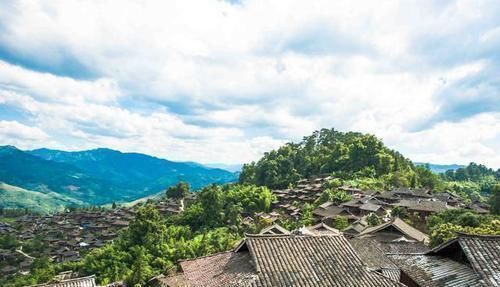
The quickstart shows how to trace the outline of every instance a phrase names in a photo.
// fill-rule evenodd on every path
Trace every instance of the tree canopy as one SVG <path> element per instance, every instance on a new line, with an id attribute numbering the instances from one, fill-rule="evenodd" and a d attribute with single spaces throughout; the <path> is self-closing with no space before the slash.
<path id="1" fill-rule="evenodd" d="M 249 183 L 272 188 L 285 188 L 294 183 L 299 179 L 321 174 L 333 174 L 337 177 L 347 179 L 359 177 L 376 177 L 385 176 L 397 185 L 417 185 L 415 169 L 411 161 L 405 158 L 399 153 L 386 147 L 379 139 L 372 135 L 353 132 L 344 133 L 331 129 L 322 129 L 305 138 L 299 143 L 288 143 L 278 149 L 266 153 L 259 161 L 244 165 L 240 177 L 240 183 Z"/>

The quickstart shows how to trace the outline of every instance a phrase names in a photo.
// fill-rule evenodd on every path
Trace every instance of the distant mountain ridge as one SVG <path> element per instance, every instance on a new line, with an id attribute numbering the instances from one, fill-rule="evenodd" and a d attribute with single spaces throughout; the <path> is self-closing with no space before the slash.
<path id="1" fill-rule="evenodd" d="M 446 164 L 448 165 L 442 164 L 436 164 L 419 162 L 415 162 L 413 163 L 417 166 L 424 166 L 428 165 L 429 169 L 434 172 L 437 173 L 443 173 L 447 171 L 448 170 L 457 170 L 457 169 L 465 167 L 465 165 L 451 164 Z"/>
<path id="2" fill-rule="evenodd" d="M 11 146 L 2 146 L 0 150 L 0 182 L 32 191 L 48 194 L 54 192 L 69 198 L 88 204 L 103 204 L 113 202 L 126 202 L 154 194 L 181 180 L 188 182 L 195 190 L 212 183 L 224 183 L 236 181 L 237 175 L 225 170 L 206 167 L 200 164 L 175 162 L 138 153 L 124 153 L 114 150 L 102 148 L 92 150 L 71 152 L 47 149 L 43 148 L 29 151 L 23 151 Z M 0 197 L 0 208 L 2 203 Z"/>

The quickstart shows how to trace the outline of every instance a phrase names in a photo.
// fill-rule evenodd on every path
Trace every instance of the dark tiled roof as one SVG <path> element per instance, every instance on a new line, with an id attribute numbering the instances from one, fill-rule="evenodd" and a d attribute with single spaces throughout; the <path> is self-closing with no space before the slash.
<path id="1" fill-rule="evenodd" d="M 419 242 L 428 242 L 428 236 L 424 233 L 420 231 L 408 224 L 402 220 L 396 217 L 389 222 L 385 223 L 372 227 L 367 228 L 360 233 L 359 236 L 370 234 L 374 234 L 382 231 L 389 227 L 393 227 L 399 231 L 404 235 Z"/>
<path id="2" fill-rule="evenodd" d="M 451 240 L 438 246 L 427 253 L 429 255 L 441 255 L 454 246 L 459 245 L 462 251 L 476 272 L 480 276 L 487 286 L 492 286 L 496 287 L 500 286 L 500 236 L 488 235 L 474 235 L 461 234 L 456 238 Z"/>
<path id="3" fill-rule="evenodd" d="M 398 269 L 396 265 L 391 261 L 386 256 L 383 249 L 382 244 L 373 239 L 369 238 L 354 238 L 349 240 L 349 244 L 350 243 L 365 265 L 375 270 L 388 269 Z"/>
<path id="4" fill-rule="evenodd" d="M 35 285 L 33 286 L 40 287 L 94 287 L 96 286 L 95 281 L 95 277 L 93 276 L 89 276 L 87 277 L 83 277 L 65 280 L 64 280 L 57 282 Z"/>
<path id="5" fill-rule="evenodd" d="M 259 286 L 313 286 L 317 287 L 324 286 L 352 287 L 375 286 L 402 286 L 378 273 L 369 271 L 352 248 L 344 236 L 247 236 L 246 243 L 254 261 L 259 279 Z"/>
<path id="6" fill-rule="evenodd" d="M 375 212 L 381 208 L 382 206 L 380 205 L 367 202 L 367 203 L 364 204 L 360 206 L 360 209 L 363 210 Z"/>
<path id="7" fill-rule="evenodd" d="M 325 208 L 319 207 L 313 210 L 313 214 L 320 217 L 328 217 L 330 218 L 335 217 L 339 215 L 348 216 L 354 217 L 354 215 L 342 207 L 332 205 Z"/>
<path id="8" fill-rule="evenodd" d="M 473 267 L 481 276 L 486 281 L 489 286 L 500 286 L 500 236 L 459 236 L 459 242 L 462 247 Z"/>
<path id="9" fill-rule="evenodd" d="M 382 248 L 385 254 L 422 254 L 429 251 L 430 249 L 429 247 L 419 242 L 392 242 L 388 243 L 385 243 L 381 245 Z"/>
<path id="10" fill-rule="evenodd" d="M 281 234 L 290 234 L 290 231 L 277 224 L 274 224 L 272 225 L 261 230 L 262 231 L 258 234 L 266 234 L 270 235 Z"/>
<path id="11" fill-rule="evenodd" d="M 181 261 L 180 264 L 184 274 L 184 279 L 188 282 L 190 287 L 212 287 L 225 286 L 229 287 L 234 286 L 254 286 L 257 278 L 255 271 L 251 262 L 251 258 L 248 252 L 244 251 L 239 253 L 231 252 L 226 252 L 191 260 Z"/>
<path id="12" fill-rule="evenodd" d="M 317 225 L 307 227 L 307 230 L 317 235 L 339 235 L 341 234 L 339 230 L 329 226 L 326 224 L 322 222 L 318 224 L 315 224 Z"/>
<path id="13" fill-rule="evenodd" d="M 464 264 L 459 263 L 451 259 L 441 256 L 413 255 L 406 255 L 401 254 L 397 255 L 387 255 L 392 260 L 414 281 L 421 286 L 430 287 L 480 287 L 484 286 L 479 282 L 479 278 L 473 269 Z"/>
<path id="14" fill-rule="evenodd" d="M 438 201 L 420 201 L 418 203 L 408 207 L 409 210 L 417 211 L 434 212 L 439 212 L 444 211 L 448 208 L 446 202 Z"/>

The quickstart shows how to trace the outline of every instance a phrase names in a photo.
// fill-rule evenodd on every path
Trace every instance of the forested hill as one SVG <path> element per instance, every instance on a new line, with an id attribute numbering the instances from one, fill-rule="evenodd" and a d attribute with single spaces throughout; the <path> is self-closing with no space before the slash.
<path id="1" fill-rule="evenodd" d="M 23 189 L 32 192 L 24 194 L 42 193 L 48 196 L 37 197 L 44 200 L 54 199 L 54 202 L 44 202 L 48 206 L 53 206 L 55 201 L 61 202 L 60 198 L 51 198 L 55 193 L 64 197 L 67 202 L 81 202 L 85 204 L 100 204 L 130 201 L 159 192 L 181 180 L 188 182 L 195 189 L 214 183 L 225 183 L 238 180 L 235 174 L 224 170 L 186 163 L 175 162 L 135 153 L 127 153 L 106 149 L 100 149 L 78 152 L 68 152 L 44 149 L 29 151 L 23 151 L 11 146 L 2 146 L 0 150 L 0 181 L 14 187 L 20 187 L 20 189 L 11 189 L 10 194 L 15 195 L 11 192 Z M 16 206 L 22 208 L 32 208 L 29 201 L 23 201 L 24 196 L 14 196 L 9 202 L 9 206 Z M 4 203 L 0 197 L 0 207 L 6 207 Z"/>
<path id="2" fill-rule="evenodd" d="M 351 185 L 366 189 L 389 189 L 393 187 L 424 187 L 439 191 L 448 191 L 473 200 L 485 200 L 491 195 L 494 185 L 500 183 L 500 170 L 496 171 L 479 164 L 471 163 L 467 166 L 449 170 L 442 174 L 435 173 L 426 165 L 415 165 L 400 153 L 385 146 L 381 140 L 372 135 L 353 132 L 340 132 L 333 129 L 323 129 L 305 137 L 298 143 L 288 143 L 278 149 L 267 152 L 259 161 L 244 165 L 240 177 L 240 182 L 275 188 L 286 188 L 300 179 L 322 174 L 330 174 L 341 179 L 350 181 Z"/>
<path id="3" fill-rule="evenodd" d="M 372 135 L 353 132 L 344 133 L 331 129 L 322 129 L 305 138 L 299 143 L 288 143 L 278 149 L 268 152 L 257 162 L 244 165 L 240 177 L 240 183 L 254 183 L 258 185 L 263 185 L 273 188 L 284 188 L 300 179 L 315 175 L 327 173 L 343 178 L 366 177 L 383 177 L 397 185 L 416 185 L 418 180 L 413 163 L 399 153 L 385 146 L 382 141 Z"/>

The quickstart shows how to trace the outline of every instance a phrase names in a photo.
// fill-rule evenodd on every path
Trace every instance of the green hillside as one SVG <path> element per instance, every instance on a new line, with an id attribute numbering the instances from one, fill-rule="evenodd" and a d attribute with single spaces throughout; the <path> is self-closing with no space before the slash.
<path id="1" fill-rule="evenodd" d="M 63 211 L 65 207 L 74 206 L 81 206 L 85 203 L 53 192 L 47 193 L 42 193 L 25 189 L 0 182 L 0 189 L 1 207 L 7 209 L 26 209 L 26 208 L 35 212 L 45 213 Z"/>
<path id="2" fill-rule="evenodd" d="M 74 152 L 44 149 L 29 151 L 23 151 L 11 146 L 0 146 L 0 181 L 10 185 L 44 194 L 57 193 L 65 199 L 71 198 L 76 202 L 91 205 L 98 205 L 109 204 L 113 202 L 129 202 L 156 194 L 175 184 L 179 181 L 186 181 L 196 190 L 213 183 L 219 184 L 237 181 L 237 175 L 221 169 L 207 167 L 194 163 L 174 162 L 138 153 L 124 153 L 117 151 L 103 148 L 93 150 Z M 4 199 L 0 197 L 0 208 L 5 207 Z"/>

